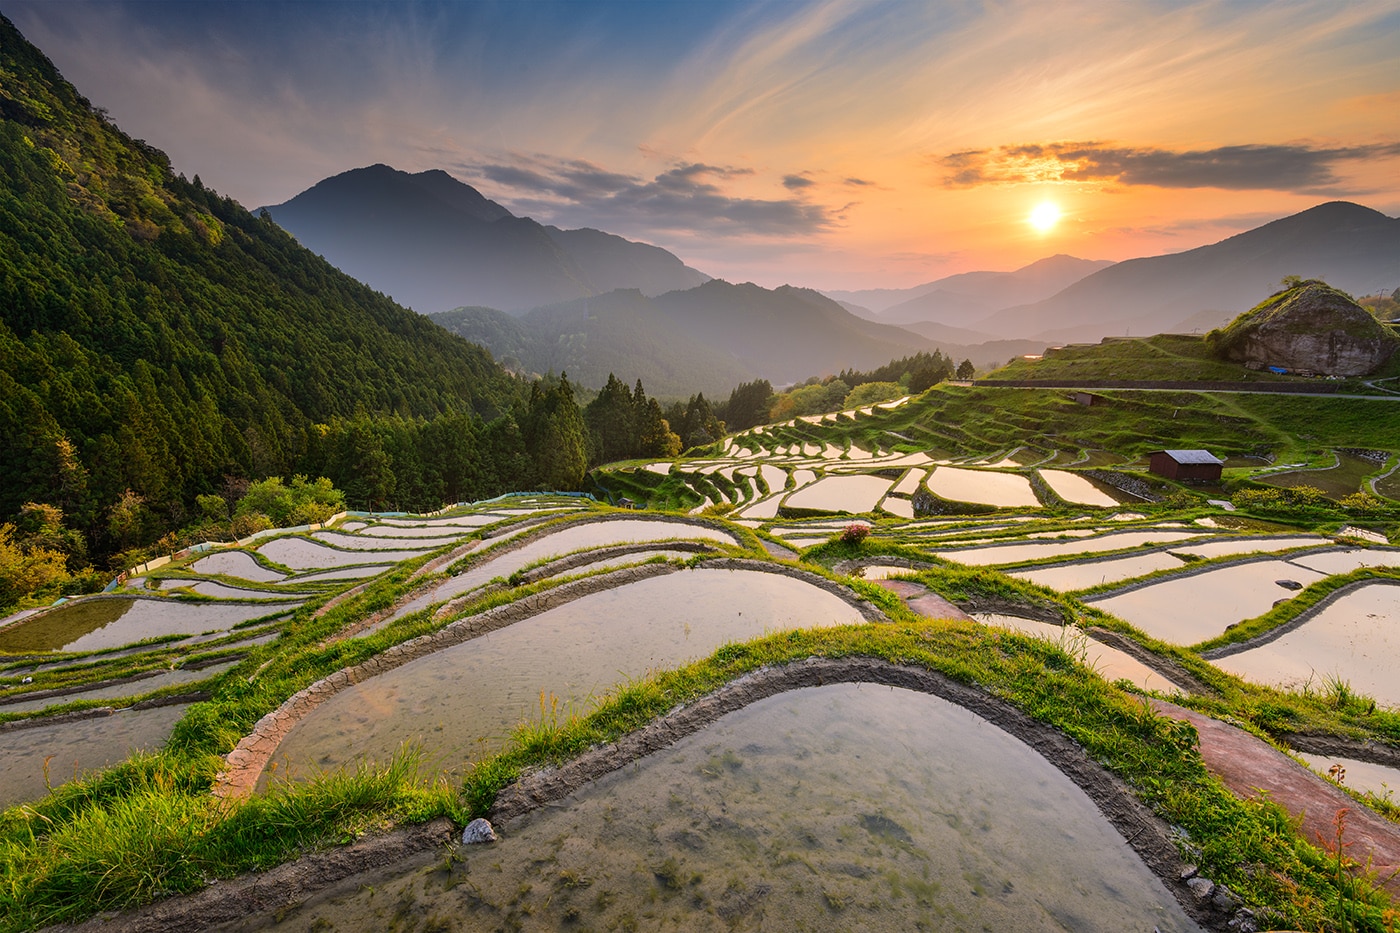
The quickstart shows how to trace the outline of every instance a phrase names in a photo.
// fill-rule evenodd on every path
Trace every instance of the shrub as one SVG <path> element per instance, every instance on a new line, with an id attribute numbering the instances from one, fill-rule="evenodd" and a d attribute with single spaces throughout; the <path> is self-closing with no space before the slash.
<path id="1" fill-rule="evenodd" d="M 860 523 L 851 523 L 844 528 L 841 535 L 841 541 L 848 544 L 857 545 L 864 541 L 869 534 L 870 530 L 870 526 Z"/>

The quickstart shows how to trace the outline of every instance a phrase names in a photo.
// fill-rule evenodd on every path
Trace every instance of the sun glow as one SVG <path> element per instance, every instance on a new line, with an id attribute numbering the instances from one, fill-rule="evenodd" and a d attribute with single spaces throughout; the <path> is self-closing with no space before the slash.
<path id="1" fill-rule="evenodd" d="M 1056 226 L 1062 215 L 1058 206 L 1048 201 L 1040 204 L 1033 209 L 1028 218 L 1030 225 L 1042 234 L 1047 233 Z"/>

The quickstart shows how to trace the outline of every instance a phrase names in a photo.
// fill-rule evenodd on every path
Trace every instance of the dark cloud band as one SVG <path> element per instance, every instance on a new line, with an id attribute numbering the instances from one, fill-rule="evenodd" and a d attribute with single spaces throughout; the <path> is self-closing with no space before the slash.
<path id="1" fill-rule="evenodd" d="M 1339 163 L 1400 157 L 1400 142 L 1343 148 L 1319 148 L 1301 145 L 1238 145 L 1205 150 L 1175 151 L 1149 147 L 1118 147 L 1095 142 L 1059 142 L 1046 144 L 1026 144 L 952 153 L 940 158 L 946 187 L 970 187 L 1055 181 L 1088 182 L 1114 182 L 1127 186 L 1150 186 L 1166 188 L 1214 188 L 1240 190 L 1316 191 L 1335 188 L 1341 181 L 1336 172 Z"/>
<path id="2" fill-rule="evenodd" d="M 520 192 L 511 204 L 559 223 L 586 217 L 589 226 L 620 222 L 644 229 L 698 231 L 721 235 L 806 236 L 828 228 L 838 219 L 825 207 L 797 198 L 768 200 L 732 196 L 723 190 L 723 181 L 754 174 L 752 169 L 684 162 L 650 178 L 614 173 L 587 162 L 539 156 L 514 156 L 508 161 L 462 165 L 463 171 Z M 787 175 L 783 184 L 790 190 L 801 190 L 811 182 L 802 175 Z"/>

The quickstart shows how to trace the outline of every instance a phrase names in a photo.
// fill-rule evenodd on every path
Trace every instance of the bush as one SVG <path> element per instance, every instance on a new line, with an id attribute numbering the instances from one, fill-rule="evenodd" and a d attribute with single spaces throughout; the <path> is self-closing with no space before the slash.
<path id="1" fill-rule="evenodd" d="M 870 526 L 859 523 L 851 523 L 845 527 L 842 532 L 840 540 L 844 543 L 857 545 L 864 541 L 870 532 Z"/>

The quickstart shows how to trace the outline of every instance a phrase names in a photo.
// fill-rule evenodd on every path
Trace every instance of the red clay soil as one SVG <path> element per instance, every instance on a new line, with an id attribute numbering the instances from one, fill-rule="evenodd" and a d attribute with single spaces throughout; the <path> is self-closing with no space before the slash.
<path id="1" fill-rule="evenodd" d="M 972 617 L 941 596 L 929 590 L 926 586 L 913 581 L 884 579 L 871 581 L 900 597 L 911 610 L 921 615 L 931 618 L 952 619 L 972 621 Z"/>
<path id="2" fill-rule="evenodd" d="M 1231 725 L 1162 700 L 1151 701 L 1160 714 L 1192 723 L 1199 733 L 1201 754 L 1207 767 L 1238 796 L 1252 798 L 1265 795 L 1301 821 L 1300 830 L 1306 839 L 1334 852 L 1337 833 L 1336 815 L 1345 808 L 1344 852 L 1352 860 L 1374 871 L 1379 883 L 1393 895 L 1400 895 L 1400 825 L 1385 819 L 1267 743 Z"/>

